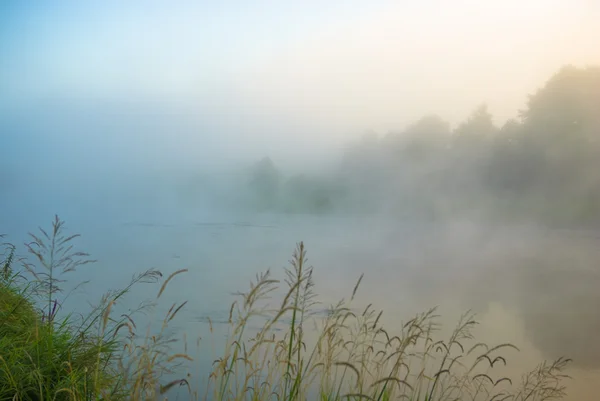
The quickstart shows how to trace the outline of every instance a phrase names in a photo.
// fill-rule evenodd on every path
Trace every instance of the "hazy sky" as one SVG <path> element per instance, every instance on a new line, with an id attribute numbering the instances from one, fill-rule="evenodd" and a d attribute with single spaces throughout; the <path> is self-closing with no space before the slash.
<path id="1" fill-rule="evenodd" d="M 600 2 L 596 0 L 513 0 L 333 1 L 100 1 L 22 2 L 6 0 L 0 3 L 0 91 L 4 105 L 26 105 L 38 99 L 98 99 L 111 101 L 168 100 L 191 109 L 274 128 L 301 123 L 350 130 L 399 128 L 424 114 L 434 112 L 456 123 L 481 102 L 487 102 L 499 122 L 515 114 L 530 94 L 563 64 L 585 65 L 600 62 Z"/>

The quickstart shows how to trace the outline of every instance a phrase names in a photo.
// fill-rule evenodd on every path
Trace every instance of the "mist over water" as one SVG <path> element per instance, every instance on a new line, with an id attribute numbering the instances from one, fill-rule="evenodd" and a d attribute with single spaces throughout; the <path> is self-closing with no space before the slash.
<path id="1" fill-rule="evenodd" d="M 163 302 L 189 300 L 188 305 L 174 327 L 190 336 L 209 337 L 207 318 L 217 324 L 226 321 L 233 291 L 245 289 L 256 273 L 271 267 L 281 278 L 280 267 L 285 266 L 296 243 L 301 240 L 306 244 L 310 263 L 315 266 L 316 289 L 325 307 L 349 296 L 360 274 L 366 273 L 359 294 L 359 306 L 371 303 L 384 310 L 384 317 L 393 328 L 416 313 L 438 305 L 444 324 L 451 328 L 462 312 L 471 309 L 479 314 L 484 341 L 513 342 L 521 348 L 521 353 L 512 355 L 509 361 L 512 375 L 531 368 L 540 360 L 568 356 L 574 359 L 574 382 L 569 382 L 570 394 L 583 398 L 592 391 L 600 374 L 600 350 L 595 337 L 600 321 L 598 313 L 600 277 L 598 266 L 600 233 L 585 229 L 549 229 L 529 223 L 520 225 L 461 220 L 437 222 L 392 219 L 388 216 L 333 215 L 329 216 L 295 215 L 228 210 L 209 201 L 182 205 L 174 194 L 133 200 L 126 198 L 140 193 L 141 186 L 133 186 L 112 197 L 92 192 L 77 198 L 78 188 L 64 197 L 49 198 L 63 209 L 70 229 L 83 234 L 79 246 L 99 261 L 76 274 L 71 280 L 91 280 L 83 293 L 73 295 L 70 302 L 77 305 L 100 298 L 106 289 L 125 284 L 136 273 L 152 267 L 167 272 L 188 267 L 185 279 L 178 282 Z M 23 194 L 28 190 L 34 200 L 39 198 L 38 189 L 28 185 L 3 199 L 3 210 L 14 211 L 2 214 L 2 227 L 13 239 L 22 238 L 39 224 L 46 225 L 52 212 L 48 204 L 37 204 Z M 132 308 L 154 294 L 141 288 L 128 298 L 128 307 Z M 211 361 L 211 350 L 201 347 L 199 357 L 207 362 Z M 205 378 L 209 366 L 200 364 L 198 374 Z"/>
<path id="2" fill-rule="evenodd" d="M 339 16 L 336 7 L 271 6 L 262 14 L 247 8 L 181 6 L 169 11 L 152 5 L 143 16 L 129 5 L 119 18 L 95 7 L 77 6 L 73 10 L 0 6 L 0 61 L 0 137 L 0 233 L 20 246 L 38 226 L 48 227 L 56 213 L 72 232 L 82 234 L 76 246 L 98 261 L 74 273 L 71 280 L 90 283 L 67 300 L 75 309 L 99 299 L 107 289 L 123 286 L 136 273 L 155 267 L 167 275 L 183 267 L 190 270 L 165 293 L 164 303 L 189 301 L 173 327 L 190 338 L 210 336 L 208 319 L 217 326 L 227 319 L 233 292 L 245 289 L 258 272 L 271 268 L 279 280 L 297 242 L 305 242 L 322 309 L 350 295 L 359 276 L 364 273 L 357 301 L 362 308 L 372 302 L 389 326 L 398 327 L 416 313 L 438 306 L 443 324 L 453 327 L 462 312 L 473 309 L 481 321 L 476 339 L 486 342 L 512 342 L 522 351 L 509 357 L 509 373 L 516 376 L 546 359 L 573 358 L 567 400 L 597 400 L 600 376 L 600 210 L 600 68 L 596 42 L 598 6 L 582 0 L 571 6 L 538 2 L 522 9 L 520 1 L 486 7 L 467 3 L 432 11 L 431 4 L 406 8 L 378 2 L 369 8 L 353 3 Z M 130 309 L 156 294 L 142 285 L 119 308 Z M 197 375 L 206 376 L 214 356 L 209 345 L 198 352 Z M 481 17 L 465 17 L 476 9 Z"/>
<path id="3" fill-rule="evenodd" d="M 76 124 L 67 118 L 35 121 L 20 120 L 4 126 L 3 171 L 7 185 L 3 187 L 1 226 L 14 242 L 26 239 L 26 233 L 47 224 L 55 212 L 66 220 L 70 229 L 83 235 L 79 245 L 99 262 L 79 272 L 72 279 L 90 280 L 84 292 L 73 295 L 70 301 L 77 306 L 100 298 L 106 289 L 125 284 L 133 274 L 152 267 L 168 272 L 187 267 L 190 271 L 166 299 L 190 301 L 176 327 L 190 336 L 209 336 L 207 318 L 217 323 L 226 319 L 233 292 L 244 289 L 257 272 L 284 267 L 297 241 L 305 241 L 323 308 L 348 296 L 361 272 L 366 274 L 358 296 L 363 305 L 372 303 L 383 310 L 392 327 L 416 313 L 438 305 L 445 324 L 452 326 L 462 311 L 472 309 L 480 315 L 485 341 L 516 342 L 523 352 L 511 364 L 515 374 L 534 366 L 539 360 L 567 356 L 574 359 L 575 382 L 569 384 L 572 394 L 586 397 L 600 374 L 600 349 L 594 337 L 600 327 L 599 304 L 600 273 L 598 269 L 600 232 L 589 228 L 549 228 L 541 223 L 493 220 L 463 214 L 435 219 L 395 215 L 386 206 L 376 213 L 358 213 L 342 209 L 328 213 L 258 211 L 247 202 L 248 170 L 255 159 L 239 157 L 239 163 L 215 160 L 211 163 L 184 158 L 193 153 L 171 136 L 152 143 L 154 129 L 158 139 L 163 131 L 177 131 L 178 117 L 161 117 L 163 125 L 138 123 L 138 116 L 122 114 L 129 124 L 112 121 L 112 129 L 97 125 L 97 120 L 72 112 L 82 118 Z M 129 300 L 131 309 L 151 295 L 139 289 Z M 149 135 L 125 136 L 132 126 L 137 133 L 149 128 Z M 199 360 L 210 360 L 209 350 L 200 350 Z M 331 160 L 341 160 L 342 146 L 338 152 L 331 152 Z M 208 365 L 199 364 L 199 376 L 205 376 Z M 210 150 L 200 148 L 198 154 L 210 157 Z M 310 166 L 310 153 L 306 153 L 306 164 Z M 328 165 L 318 158 L 313 164 Z"/>

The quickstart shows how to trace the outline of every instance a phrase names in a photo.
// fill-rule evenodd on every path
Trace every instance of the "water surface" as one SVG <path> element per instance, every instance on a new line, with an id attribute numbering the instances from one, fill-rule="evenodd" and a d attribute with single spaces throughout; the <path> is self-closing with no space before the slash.
<path id="1" fill-rule="evenodd" d="M 452 328 L 461 313 L 469 309 L 476 311 L 481 324 L 477 329 L 478 339 L 490 343 L 512 342 L 522 351 L 509 357 L 510 374 L 515 378 L 542 360 L 565 356 L 574 359 L 568 400 L 595 400 L 600 371 L 600 344 L 595 340 L 600 328 L 600 232 L 580 230 L 550 230 L 530 225 L 514 226 L 481 224 L 465 221 L 438 224 L 393 221 L 388 218 L 366 217 L 256 215 L 200 210 L 160 209 L 147 213 L 137 210 L 99 217 L 73 211 L 68 227 L 83 234 L 78 244 L 99 261 L 77 273 L 73 278 L 91 280 L 85 292 L 72 295 L 71 302 L 98 299 L 105 290 L 125 285 L 132 275 L 149 268 L 157 268 L 167 274 L 183 267 L 190 271 L 173 281 L 163 297 L 164 306 L 176 301 L 188 300 L 186 308 L 176 321 L 175 329 L 191 338 L 208 335 L 208 318 L 217 324 L 226 319 L 233 292 L 246 289 L 257 273 L 271 268 L 276 278 L 283 278 L 282 268 L 287 265 L 297 241 L 305 241 L 309 263 L 315 267 L 316 290 L 323 307 L 349 297 L 360 274 L 365 273 L 357 298 L 357 306 L 372 304 L 383 311 L 386 325 L 396 327 L 417 313 L 437 305 L 444 324 Z M 129 307 L 155 295 L 156 287 L 140 286 L 128 299 Z M 28 219 L 10 219 L 11 232 L 23 236 L 26 231 L 45 221 L 33 222 Z M 215 350 L 205 348 L 199 352 L 198 375 L 205 375 Z"/>

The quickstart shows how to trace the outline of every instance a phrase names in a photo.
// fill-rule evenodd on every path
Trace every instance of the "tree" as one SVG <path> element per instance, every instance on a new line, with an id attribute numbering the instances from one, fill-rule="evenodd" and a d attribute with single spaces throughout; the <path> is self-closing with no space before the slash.
<path id="1" fill-rule="evenodd" d="M 529 97 L 526 109 L 520 112 L 520 116 L 524 124 L 531 130 L 540 135 L 557 134 L 581 134 L 588 139 L 597 138 L 600 134 L 597 130 L 600 126 L 600 67 L 577 68 L 572 66 L 566 66 L 549 79 L 546 85 Z"/>
<path id="2" fill-rule="evenodd" d="M 249 186 L 257 204 L 260 209 L 271 209 L 276 207 L 279 197 L 281 182 L 281 175 L 270 158 L 269 157 L 265 157 L 253 165 L 251 169 L 251 176 Z"/>
<path id="3" fill-rule="evenodd" d="M 412 160 L 421 160 L 435 157 L 437 152 L 446 148 L 448 140 L 450 136 L 450 124 L 437 115 L 430 114 L 423 117 L 406 128 L 402 135 L 405 139 L 406 143 L 404 149 L 404 154 Z"/>
<path id="4" fill-rule="evenodd" d="M 466 121 L 460 124 L 454 131 L 455 140 L 458 144 L 465 145 L 473 144 L 475 142 L 480 142 L 484 140 L 489 139 L 498 131 L 493 122 L 493 118 L 486 105 L 482 104 L 473 111 Z"/>
<path id="5" fill-rule="evenodd" d="M 495 138 L 487 175 L 491 188 L 512 191 L 514 199 L 529 198 L 529 203 L 537 205 L 534 210 L 544 215 L 544 219 L 553 220 L 587 221 L 600 218 L 600 173 L 600 67 L 578 68 L 568 66 L 563 68 L 548 80 L 544 86 L 530 96 L 526 108 L 520 112 L 520 124 L 514 120 L 506 124 Z"/>
<path id="6" fill-rule="evenodd" d="M 331 212 L 333 208 L 332 198 L 334 190 L 332 183 L 323 181 L 315 178 L 310 178 L 304 175 L 295 175 L 286 181 L 283 187 L 284 209 L 289 212 L 316 213 L 324 213 Z"/>
<path id="7" fill-rule="evenodd" d="M 600 67 L 577 68 L 572 66 L 566 66 L 553 76 L 543 87 L 530 97 L 526 108 L 521 114 L 526 133 L 539 148 L 544 149 L 545 156 L 551 167 L 552 173 L 562 180 L 577 175 L 586 173 L 587 170 L 599 168 L 600 134 Z"/>

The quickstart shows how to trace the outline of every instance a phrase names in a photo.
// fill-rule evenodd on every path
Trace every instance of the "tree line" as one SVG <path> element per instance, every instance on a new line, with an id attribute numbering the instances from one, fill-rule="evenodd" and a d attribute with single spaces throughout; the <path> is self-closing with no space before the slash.
<path id="1" fill-rule="evenodd" d="M 478 106 L 466 120 L 454 127 L 438 115 L 426 115 L 403 130 L 382 135 L 368 133 L 359 140 L 347 145 L 341 162 L 336 170 L 320 177 L 297 176 L 285 178 L 268 157 L 253 165 L 249 187 L 256 205 L 265 210 L 312 212 L 352 211 L 357 212 L 385 212 L 400 216 L 435 220 L 458 215 L 475 215 L 498 219 L 529 219 L 552 224 L 600 224 L 600 66 L 584 67 L 565 66 L 553 75 L 541 88 L 531 95 L 518 116 L 499 127 L 494 124 L 493 117 L 485 105 Z"/>

